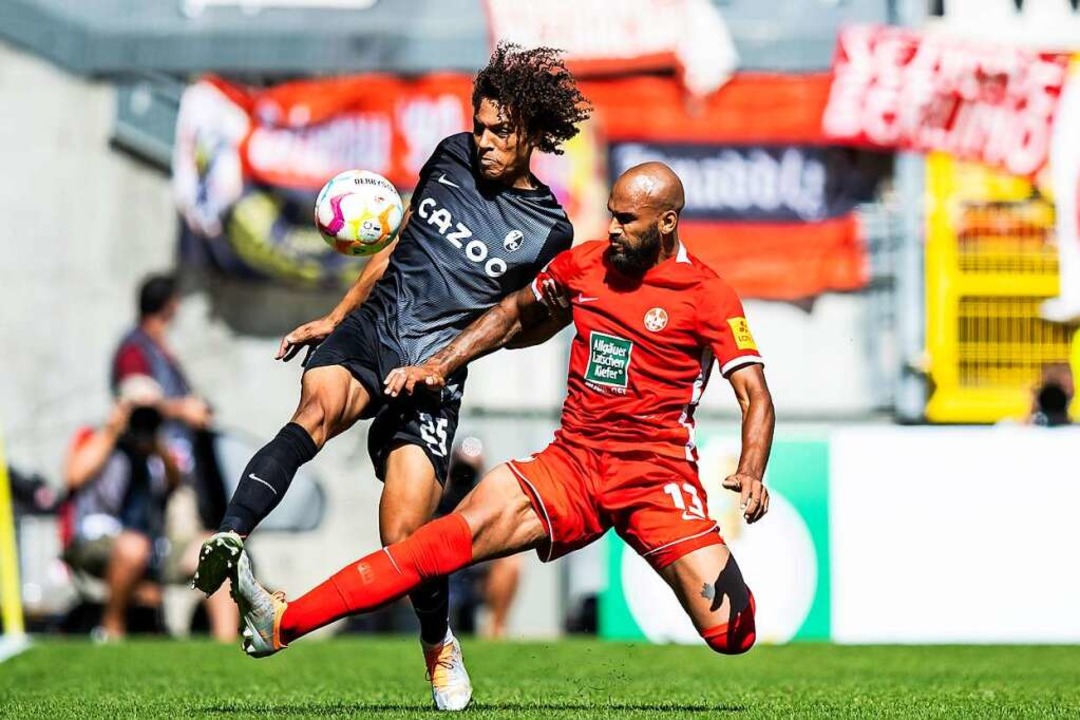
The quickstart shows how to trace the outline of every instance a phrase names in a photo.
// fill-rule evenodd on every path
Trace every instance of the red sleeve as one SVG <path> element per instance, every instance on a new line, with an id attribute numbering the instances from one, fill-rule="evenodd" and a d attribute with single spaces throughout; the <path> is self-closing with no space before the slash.
<path id="1" fill-rule="evenodd" d="M 117 383 L 131 375 L 152 375 L 150 364 L 143 351 L 136 344 L 127 344 L 120 348 L 116 356 L 113 375 Z"/>
<path id="2" fill-rule="evenodd" d="M 750 330 L 741 301 L 733 289 L 717 277 L 703 283 L 703 291 L 698 303 L 698 329 L 702 340 L 712 348 L 717 358 L 722 373 L 725 377 L 739 367 L 753 363 L 764 363 Z"/>
<path id="3" fill-rule="evenodd" d="M 578 246 L 564 251 L 555 256 L 539 273 L 531 285 L 532 291 L 539 301 L 542 297 L 540 287 L 545 280 L 552 279 L 559 285 L 569 291 L 574 288 L 574 281 L 580 273 L 580 266 L 578 262 L 578 255 L 582 246 Z"/>

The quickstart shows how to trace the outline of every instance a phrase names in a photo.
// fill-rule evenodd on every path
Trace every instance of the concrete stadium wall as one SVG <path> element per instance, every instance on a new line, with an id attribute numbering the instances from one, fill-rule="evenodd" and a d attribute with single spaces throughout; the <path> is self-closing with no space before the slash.
<path id="1" fill-rule="evenodd" d="M 0 196 L 4 254 L 0 271 L 0 336 L 6 340 L 0 374 L 0 419 L 12 462 L 58 481 L 64 451 L 76 427 L 101 421 L 108 406 L 107 365 L 116 340 L 134 320 L 134 289 L 144 274 L 173 266 L 177 226 L 167 177 L 108 147 L 115 93 L 108 85 L 74 78 L 46 63 L 0 43 L 0 105 L 2 109 Z M 198 390 L 213 402 L 220 425 L 260 438 L 269 438 L 289 417 L 297 398 L 298 367 L 271 361 L 281 332 L 328 307 L 333 299 L 229 284 L 200 277 L 182 306 L 173 336 L 174 345 Z M 865 369 L 863 297 L 827 295 L 809 313 L 786 304 L 748 302 L 748 315 L 764 354 L 781 415 L 857 415 L 871 412 L 871 379 Z M 376 543 L 375 508 L 379 493 L 359 430 L 331 444 L 312 465 L 332 499 L 323 528 L 308 535 L 259 537 L 255 542 L 267 580 L 295 592 L 302 591 Z M 544 348 L 493 355 L 474 367 L 461 431 L 485 435 L 491 461 L 528 454 L 549 439 L 564 390 L 566 336 Z M 559 630 L 560 567 L 542 567 L 530 559 L 513 629 L 520 634 L 547 635 Z M 703 405 L 715 415 L 733 416 L 737 409 L 728 389 L 716 380 Z M 524 409 L 535 419 L 505 419 Z"/>

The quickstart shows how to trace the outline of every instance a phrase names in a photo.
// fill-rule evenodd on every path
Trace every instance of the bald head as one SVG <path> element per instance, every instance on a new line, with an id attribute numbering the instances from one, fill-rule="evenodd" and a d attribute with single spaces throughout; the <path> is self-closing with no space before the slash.
<path id="1" fill-rule="evenodd" d="M 651 207 L 661 212 L 668 211 L 681 212 L 685 203 L 683 184 L 671 168 L 660 162 L 647 162 L 635 166 L 624 172 L 616 181 L 613 193 L 619 192 L 626 193 L 628 199 L 639 205 Z"/>
<path id="2" fill-rule="evenodd" d="M 612 218 L 609 224 L 609 260 L 616 269 L 628 275 L 639 275 L 672 255 L 679 244 L 677 230 L 679 214 L 684 206 L 684 190 L 680 179 L 667 165 L 657 162 L 648 162 L 630 168 L 617 179 L 612 189 L 608 205 Z"/>

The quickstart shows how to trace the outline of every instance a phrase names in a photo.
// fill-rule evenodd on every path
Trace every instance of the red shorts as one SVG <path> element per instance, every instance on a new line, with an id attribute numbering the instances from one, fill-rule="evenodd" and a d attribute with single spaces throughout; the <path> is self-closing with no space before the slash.
<path id="1" fill-rule="evenodd" d="M 613 527 L 620 536 L 655 568 L 660 569 L 698 548 L 724 543 L 717 524 L 708 517 L 705 494 L 700 484 L 696 465 L 686 460 L 643 452 L 607 452 L 557 439 L 545 449 L 526 460 L 513 460 L 507 464 L 531 500 L 548 533 L 549 546 L 538 551 L 542 560 L 548 561 L 588 545 Z"/>

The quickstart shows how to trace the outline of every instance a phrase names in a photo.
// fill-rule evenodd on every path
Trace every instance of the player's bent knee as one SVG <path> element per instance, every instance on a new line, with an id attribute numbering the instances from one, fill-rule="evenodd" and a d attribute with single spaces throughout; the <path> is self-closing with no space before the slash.
<path id="1" fill-rule="evenodd" d="M 396 518 L 392 520 L 384 523 L 380 530 L 380 534 L 384 545 L 388 545 L 403 541 L 416 532 L 425 522 L 429 518 L 407 519 Z"/>
<path id="2" fill-rule="evenodd" d="M 310 372 L 304 375 L 299 405 L 292 420 L 305 428 L 313 438 L 320 432 L 330 433 L 342 419 L 348 402 L 348 382 L 337 382 L 338 378 L 322 378 L 317 381 L 309 379 Z"/>
<path id="3" fill-rule="evenodd" d="M 315 396 L 303 398 L 300 405 L 293 416 L 292 421 L 304 429 L 315 444 L 317 449 L 321 449 L 328 440 L 349 427 L 351 423 L 345 421 L 344 414 L 344 405 L 338 402 L 333 398 Z"/>
<path id="4" fill-rule="evenodd" d="M 323 404 L 318 398 L 310 397 L 304 397 L 291 420 L 305 429 L 314 440 L 316 434 L 327 431 L 327 413 Z"/>
<path id="5" fill-rule="evenodd" d="M 521 489 L 514 475 L 504 465 L 498 467 L 483 478 L 476 488 L 463 499 L 458 509 L 466 518 L 476 535 L 497 525 L 508 523 L 519 525 L 528 521 L 531 508 L 531 504 L 528 497 Z"/>
<path id="6" fill-rule="evenodd" d="M 750 650 L 756 642 L 755 602 L 751 593 L 749 605 L 740 612 L 735 614 L 728 623 L 705 629 L 700 633 L 707 645 L 715 652 L 726 655 L 737 655 L 742 654 Z"/>
<path id="7" fill-rule="evenodd" d="M 471 536 L 474 542 L 482 539 L 495 528 L 501 519 L 500 506 L 493 504 L 486 504 L 482 502 L 474 502 L 467 504 L 463 501 L 462 505 L 457 509 L 457 513 L 465 520 L 470 529 Z"/>

